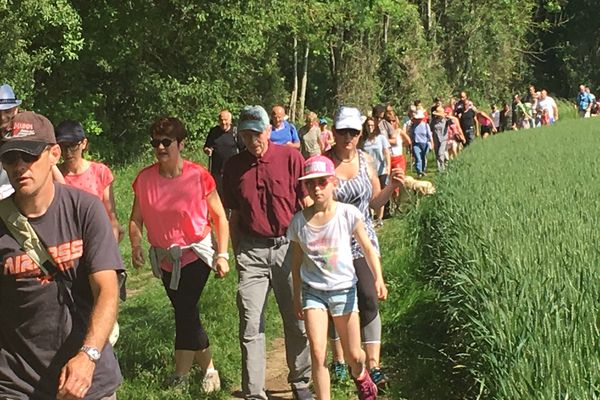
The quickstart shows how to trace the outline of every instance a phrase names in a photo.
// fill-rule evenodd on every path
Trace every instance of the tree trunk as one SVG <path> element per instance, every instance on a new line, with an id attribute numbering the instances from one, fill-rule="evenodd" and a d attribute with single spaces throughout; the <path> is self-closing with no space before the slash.
<path id="1" fill-rule="evenodd" d="M 297 114 L 298 116 L 298 120 L 302 121 L 303 117 L 304 110 L 307 85 L 308 62 L 309 54 L 309 44 L 307 40 L 305 50 L 303 68 L 303 73 L 301 83 L 300 93 L 299 106 Z"/>
<path id="2" fill-rule="evenodd" d="M 389 21 L 390 20 L 389 15 L 385 14 L 384 17 L 384 44 L 387 45 L 388 39 Z"/>
<path id="3" fill-rule="evenodd" d="M 429 37 L 431 37 L 432 23 L 432 0 L 427 0 L 427 30 Z"/>
<path id="4" fill-rule="evenodd" d="M 295 123 L 296 111 L 296 107 L 298 92 L 298 67 L 297 42 L 297 38 L 295 34 L 293 40 L 293 61 L 294 65 L 293 82 L 293 89 L 291 94 L 289 112 L 289 116 L 292 123 Z"/>

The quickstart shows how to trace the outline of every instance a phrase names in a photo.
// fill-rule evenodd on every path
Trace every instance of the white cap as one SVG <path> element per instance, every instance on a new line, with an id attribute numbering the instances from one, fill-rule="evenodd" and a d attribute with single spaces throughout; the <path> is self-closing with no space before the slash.
<path id="1" fill-rule="evenodd" d="M 334 121 L 334 126 L 336 130 L 349 129 L 361 131 L 362 129 L 362 117 L 361 113 L 358 109 L 354 107 L 350 107 L 342 106 L 338 110 L 335 116 Z"/>

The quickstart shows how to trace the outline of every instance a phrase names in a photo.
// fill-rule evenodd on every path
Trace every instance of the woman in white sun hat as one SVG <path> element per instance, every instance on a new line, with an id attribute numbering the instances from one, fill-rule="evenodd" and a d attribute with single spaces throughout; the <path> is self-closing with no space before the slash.
<path id="1" fill-rule="evenodd" d="M 404 183 L 404 171 L 400 168 L 391 169 L 390 182 L 382 191 L 377 173 L 373 166 L 373 160 L 364 152 L 357 147 L 362 128 L 363 121 L 361 113 L 357 108 L 342 106 L 336 113 L 333 129 L 335 144 L 326 155 L 333 160 L 338 184 L 336 191 L 337 201 L 354 205 L 361 211 L 368 237 L 379 255 L 379 246 L 369 208 L 377 209 L 387 202 L 396 188 Z M 380 368 L 381 323 L 373 275 L 366 261 L 364 253 L 357 241 L 352 239 L 352 250 L 353 262 L 358 280 L 357 285 L 358 304 L 363 345 L 367 356 L 366 363 L 373 381 L 379 386 L 384 385 L 387 379 Z M 336 345 L 336 353 L 332 367 L 334 375 L 343 376 L 343 356 L 340 356 L 341 348 Z"/>

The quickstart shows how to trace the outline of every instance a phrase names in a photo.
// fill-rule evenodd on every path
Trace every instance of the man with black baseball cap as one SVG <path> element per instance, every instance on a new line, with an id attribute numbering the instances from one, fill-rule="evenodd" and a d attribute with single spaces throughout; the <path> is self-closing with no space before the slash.
<path id="1" fill-rule="evenodd" d="M 115 393 L 122 379 L 116 358 L 107 339 L 116 319 L 118 300 L 117 272 L 122 271 L 123 266 L 107 215 L 101 202 L 95 197 L 82 191 L 54 182 L 51 171 L 62 155 L 51 122 L 42 115 L 27 111 L 15 115 L 1 137 L 0 158 L 16 193 L 0 202 L 0 209 L 8 209 L 0 222 L 0 252 L 2 259 L 0 281 L 0 398 L 73 399 L 116 399 Z M 38 265 L 30 255 L 42 253 L 20 245 L 13 231 L 23 232 L 30 228 L 36 233 L 52 260 Z"/>

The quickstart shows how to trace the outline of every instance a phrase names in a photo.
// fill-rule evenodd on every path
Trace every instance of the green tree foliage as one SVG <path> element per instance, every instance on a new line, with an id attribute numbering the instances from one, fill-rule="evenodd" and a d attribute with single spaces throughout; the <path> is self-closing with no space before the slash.
<path id="1" fill-rule="evenodd" d="M 374 102 L 387 101 L 403 106 L 418 97 L 427 104 L 433 96 L 447 97 L 460 89 L 467 89 L 475 99 L 504 99 L 528 81 L 554 84 L 553 91 L 566 97 L 578 83 L 599 84 L 598 67 L 598 18 L 589 10 L 595 7 L 593 0 L 521 0 L 467 0 L 459 2 L 440 0 L 225 0 L 205 2 L 190 0 L 100 0 L 91 2 L 82 0 L 0 0 L 0 22 L 4 35 L 1 43 L 3 80 L 12 84 L 27 106 L 46 114 L 56 123 L 65 118 L 81 119 L 93 139 L 94 148 L 105 157 L 124 161 L 132 146 L 147 142 L 148 126 L 160 115 L 171 114 L 183 119 L 192 135 L 191 146 L 198 146 L 221 108 L 230 108 L 235 113 L 243 104 L 289 104 L 295 78 L 303 73 L 304 51 L 308 46 L 308 84 L 305 107 L 329 116 L 340 103 L 355 104 L 367 111 Z M 298 44 L 296 70 L 294 66 L 294 38 Z"/>
<path id="2" fill-rule="evenodd" d="M 0 43 L 0 69 L 3 74 L 3 81 L 10 83 L 17 93 L 19 97 L 26 100 L 25 107 L 31 107 L 37 95 L 42 89 L 45 82 L 58 64 L 67 60 L 75 60 L 83 43 L 81 32 L 81 18 L 68 0 L 24 0 L 20 1 L 2 0 L 0 4 L 0 29 L 2 36 Z"/>

